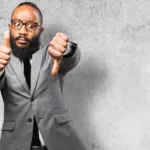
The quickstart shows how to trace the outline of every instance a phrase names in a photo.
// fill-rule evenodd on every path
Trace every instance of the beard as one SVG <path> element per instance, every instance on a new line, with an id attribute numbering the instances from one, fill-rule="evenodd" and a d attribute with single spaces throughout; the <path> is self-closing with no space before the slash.
<path id="1" fill-rule="evenodd" d="M 11 31 L 10 33 L 10 44 L 12 51 L 13 54 L 21 60 L 31 59 L 32 58 L 32 54 L 39 50 L 40 44 L 40 32 L 38 35 L 31 39 L 29 39 L 22 35 L 23 36 L 19 36 L 15 38 L 12 36 Z M 23 48 L 21 48 L 16 45 L 16 41 L 20 39 L 21 38 L 23 37 L 26 41 L 28 41 L 30 43 L 27 47 Z"/>

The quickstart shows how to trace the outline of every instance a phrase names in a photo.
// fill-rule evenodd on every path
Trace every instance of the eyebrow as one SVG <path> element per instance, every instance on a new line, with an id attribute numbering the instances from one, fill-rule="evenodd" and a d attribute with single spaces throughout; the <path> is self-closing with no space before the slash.
<path id="1" fill-rule="evenodd" d="M 25 22 L 20 19 L 11 19 L 11 21 L 20 21 L 24 23 L 27 22 L 31 21 L 29 22 L 32 22 L 37 23 L 37 24 L 39 23 L 31 20 L 29 20 L 25 21 Z"/>

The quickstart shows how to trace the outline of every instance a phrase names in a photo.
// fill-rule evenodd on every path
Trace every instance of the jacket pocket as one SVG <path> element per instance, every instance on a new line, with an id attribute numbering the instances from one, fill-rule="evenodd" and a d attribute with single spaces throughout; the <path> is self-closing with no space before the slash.
<path id="1" fill-rule="evenodd" d="M 72 119 L 68 113 L 64 113 L 66 114 L 60 114 L 54 115 L 55 120 L 57 124 L 62 124 L 72 121 Z"/>
<path id="2" fill-rule="evenodd" d="M 4 121 L 3 125 L 1 130 L 4 131 L 13 131 L 15 126 L 15 122 L 8 122 Z"/>

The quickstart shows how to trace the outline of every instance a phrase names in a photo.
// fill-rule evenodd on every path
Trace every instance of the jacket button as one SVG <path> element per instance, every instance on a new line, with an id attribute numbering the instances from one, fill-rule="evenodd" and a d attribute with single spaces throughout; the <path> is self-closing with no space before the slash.
<path id="1" fill-rule="evenodd" d="M 32 103 L 34 100 L 33 96 L 31 99 Z"/>
<path id="2" fill-rule="evenodd" d="M 30 122 L 31 124 L 32 120 L 31 117 L 30 119 L 29 117 L 28 122 Z"/>

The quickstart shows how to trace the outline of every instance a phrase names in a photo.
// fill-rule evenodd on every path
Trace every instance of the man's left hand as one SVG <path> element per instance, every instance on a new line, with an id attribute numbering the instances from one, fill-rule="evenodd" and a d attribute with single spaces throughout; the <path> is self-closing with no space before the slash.
<path id="1" fill-rule="evenodd" d="M 50 43 L 50 45 L 48 49 L 48 51 L 52 58 L 54 63 L 52 69 L 51 75 L 54 76 L 56 75 L 59 70 L 59 68 L 60 62 L 63 56 L 63 55 L 65 52 L 67 48 L 68 38 L 64 33 L 60 33 L 60 32 L 56 34 Z"/>

